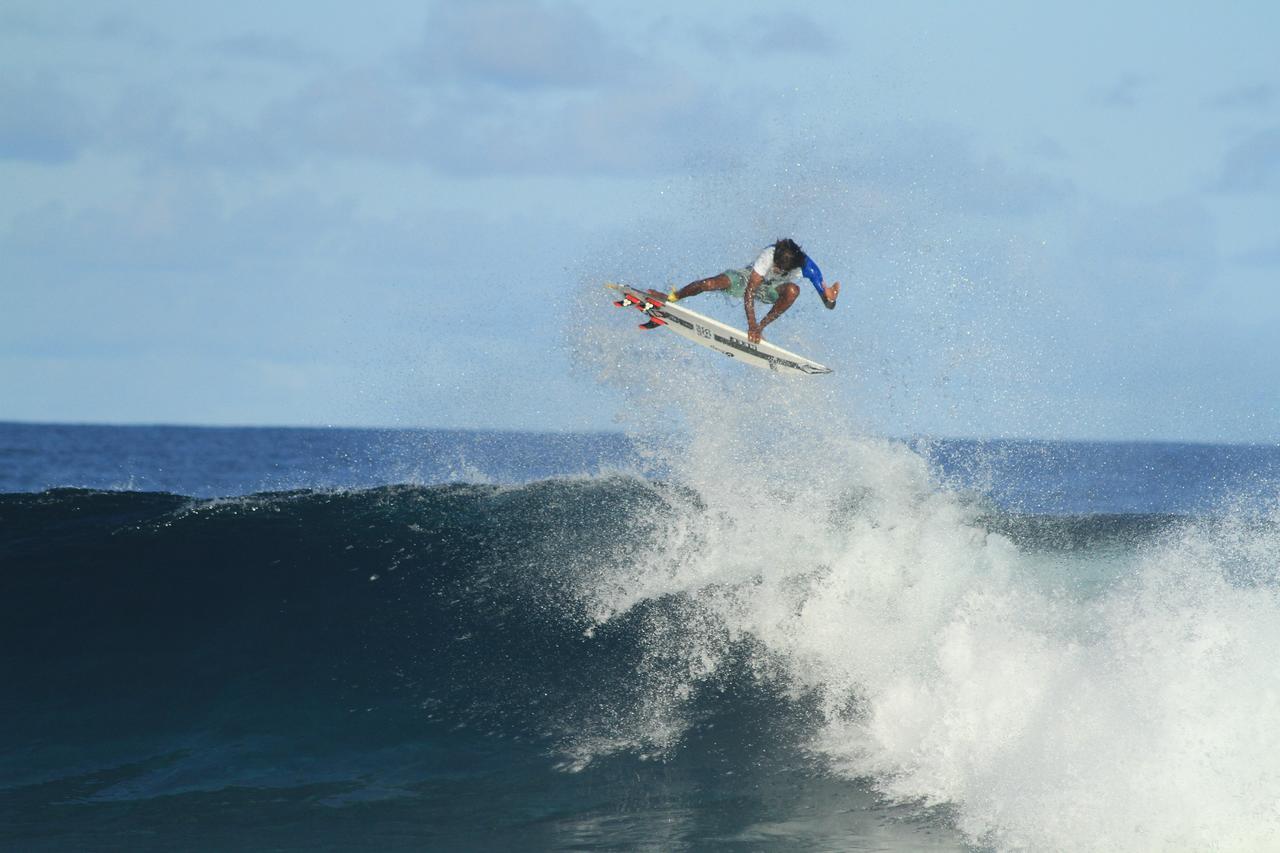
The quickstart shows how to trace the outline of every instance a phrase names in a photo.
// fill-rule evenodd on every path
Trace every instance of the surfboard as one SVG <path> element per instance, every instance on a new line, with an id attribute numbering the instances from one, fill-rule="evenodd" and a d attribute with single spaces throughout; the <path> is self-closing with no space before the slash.
<path id="1" fill-rule="evenodd" d="M 666 328 L 695 343 L 755 367 L 779 373 L 798 375 L 816 375 L 833 373 L 830 368 L 768 342 L 750 343 L 746 333 L 687 308 L 683 305 L 671 303 L 666 300 L 621 284 L 607 283 L 607 287 L 620 293 L 622 297 L 613 303 L 619 307 L 632 307 L 644 313 L 648 319 L 640 327 L 644 329 Z"/>

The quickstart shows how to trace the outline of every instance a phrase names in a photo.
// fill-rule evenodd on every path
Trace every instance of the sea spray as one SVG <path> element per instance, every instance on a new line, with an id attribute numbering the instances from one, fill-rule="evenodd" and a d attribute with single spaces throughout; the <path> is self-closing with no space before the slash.
<path id="1" fill-rule="evenodd" d="M 688 375 L 653 382 L 646 393 L 677 408 L 688 433 L 670 435 L 672 481 L 686 491 L 649 529 L 648 546 L 609 579 L 587 573 L 580 595 L 598 623 L 643 606 L 672 614 L 649 622 L 644 661 L 637 673 L 647 713 L 622 740 L 672 750 L 674 735 L 695 722 L 693 697 L 714 687 L 735 652 L 751 657 L 750 671 L 815 708 L 806 742 L 828 772 L 867 780 L 890 801 L 947 806 L 970 839 L 1004 849 L 1264 849 L 1280 842 L 1280 674 L 1272 655 L 1280 640 L 1275 558 L 1280 532 L 1274 512 L 1243 523 L 1185 524 L 1106 563 L 1110 579 L 1044 576 L 1056 566 L 981 523 L 986 507 L 935 482 L 925 461 L 900 443 L 862 437 L 812 385 L 727 381 L 724 386 Z M 651 419 L 638 435 L 659 433 Z"/>

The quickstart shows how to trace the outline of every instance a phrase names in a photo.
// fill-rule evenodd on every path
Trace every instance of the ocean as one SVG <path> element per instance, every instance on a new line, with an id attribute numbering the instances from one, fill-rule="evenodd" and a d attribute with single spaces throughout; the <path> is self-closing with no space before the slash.
<path id="1" fill-rule="evenodd" d="M 744 399 L 727 392 L 702 416 L 687 402 L 680 424 L 623 423 L 617 433 L 549 434 L 473 431 L 0 425 L 0 848 L 8 850 L 891 850 L 1264 850 L 1280 848 L 1280 454 L 1278 446 L 890 438 L 864 434 L 819 399 Z"/>

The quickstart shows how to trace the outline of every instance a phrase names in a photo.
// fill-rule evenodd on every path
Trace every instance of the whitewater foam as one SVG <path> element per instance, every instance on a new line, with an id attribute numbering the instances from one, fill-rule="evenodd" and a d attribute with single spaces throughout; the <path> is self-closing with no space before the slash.
<path id="1" fill-rule="evenodd" d="M 981 506 L 937 484 L 924 460 L 902 444 L 859 437 L 815 386 L 730 383 L 724 390 L 688 375 L 658 392 L 693 427 L 684 440 L 665 514 L 649 527 L 650 546 L 621 571 L 586 573 L 581 593 L 596 623 L 645 605 L 676 601 L 679 617 L 651 623 L 641 677 L 649 711 L 618 722 L 618 743 L 668 745 L 690 721 L 685 709 L 737 647 L 750 646 L 758 677 L 778 680 L 819 708 L 807 742 L 833 773 L 867 779 L 890 800 L 949 807 L 968 838 L 1004 849 L 1265 849 L 1280 845 L 1280 673 L 1272 657 L 1280 638 L 1276 577 L 1280 530 L 1275 513 L 1245 521 L 1189 524 L 1118 559 L 1114 553 L 1092 555 L 1123 575 L 1076 585 L 1070 577 L 1045 578 L 1055 563 L 1025 552 L 981 524 Z M 589 760 L 590 744 L 579 743 L 578 762 Z"/>

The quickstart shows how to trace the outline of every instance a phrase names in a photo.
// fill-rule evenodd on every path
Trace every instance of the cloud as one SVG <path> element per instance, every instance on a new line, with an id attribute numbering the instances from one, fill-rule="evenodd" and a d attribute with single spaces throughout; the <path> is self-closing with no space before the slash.
<path id="1" fill-rule="evenodd" d="M 196 181 L 162 180 L 148 183 L 143 191 L 105 203 L 71 210 L 60 204 L 47 204 L 15 215 L 8 233 L 0 233 L 0 244 L 9 258 L 35 258 L 48 267 L 87 273 L 91 279 L 119 271 L 210 271 L 284 261 L 316 242 L 329 243 L 342 229 L 349 216 L 343 206 L 323 202 L 309 194 L 273 194 L 236 209 L 228 206 L 218 195 Z"/>
<path id="2" fill-rule="evenodd" d="M 333 57 L 324 51 L 306 46 L 290 38 L 260 33 L 247 33 L 241 35 L 219 39 L 210 43 L 210 49 L 218 55 L 235 60 L 246 60 L 305 68 L 313 68 L 333 61 Z"/>
<path id="3" fill-rule="evenodd" d="M 86 33 L 94 39 L 117 42 L 126 46 L 151 52 L 168 49 L 172 46 L 171 40 L 163 36 L 142 22 L 130 16 L 115 14 L 101 17 L 87 28 Z"/>
<path id="4" fill-rule="evenodd" d="M 1016 169 L 998 157 L 982 154 L 969 137 L 949 126 L 925 123 L 904 123 L 893 127 L 874 129 L 866 128 L 845 134 L 848 138 L 861 140 L 860 144 L 850 145 L 847 141 L 833 149 L 844 152 L 848 172 L 857 182 L 874 191 L 927 197 L 934 208 L 969 214 L 1009 215 L 1032 215 L 1052 208 L 1071 196 L 1074 190 L 1070 185 L 1035 172 Z"/>
<path id="5" fill-rule="evenodd" d="M 668 74 L 597 92 L 565 97 L 511 101 L 501 98 L 475 100 L 437 115 L 430 137 L 431 162 L 438 167 L 454 174 L 502 173 L 556 175 L 576 174 L 635 175 L 698 171 L 732 163 L 742 143 L 722 130 L 735 124 L 725 101 L 692 79 L 678 74 Z"/>
<path id="6" fill-rule="evenodd" d="M 643 62 L 625 45 L 613 40 L 586 9 L 575 4 L 485 0 L 476 3 L 436 4 L 414 55 L 417 74 L 407 80 L 391 55 L 373 68 L 345 68 L 292 39 L 250 33 L 204 43 L 221 63 L 265 63 L 312 71 L 304 82 L 282 95 L 240 98 L 241 106 L 211 98 L 200 88 L 178 89 L 155 79 L 104 95 L 101 121 L 89 123 L 80 104 L 56 86 L 6 83 L 0 93 L 0 156 L 63 163 L 89 147 L 152 169 L 181 168 L 280 172 L 310 163 L 342 161 L 425 165 L 447 175 L 655 175 L 720 163 L 742 144 L 722 130 L 735 124 L 725 98 L 688 75 Z M 67 33 L 118 39 L 144 37 L 131 18 L 112 17 Z"/>
<path id="7" fill-rule="evenodd" d="M 31 38 L 43 41 L 66 39 L 113 42 L 124 46 L 153 52 L 170 48 L 173 42 L 137 19 L 123 14 L 110 14 L 91 19 L 63 14 L 54 9 L 49 12 L 11 11 L 0 13 L 0 32 L 14 36 Z"/>
<path id="8" fill-rule="evenodd" d="M 274 102 L 265 109 L 252 133 L 260 145 L 280 158 L 297 154 L 391 161 L 419 161 L 425 159 L 430 139 L 422 102 L 381 74 L 356 70 L 327 74 L 310 82 L 295 94 Z"/>
<path id="9" fill-rule="evenodd" d="M 0 158 L 50 164 L 63 163 L 74 159 L 92 140 L 92 125 L 85 107 L 76 97 L 48 77 L 0 77 Z"/>
<path id="10" fill-rule="evenodd" d="M 1068 153 L 1065 147 L 1055 139 L 1045 134 L 1039 134 L 1029 141 L 1025 147 L 1026 153 L 1034 157 L 1048 161 L 1061 162 L 1068 159 Z"/>
<path id="11" fill-rule="evenodd" d="M 1132 109 L 1139 106 L 1141 90 L 1146 86 L 1147 80 L 1140 75 L 1131 72 L 1125 74 L 1109 88 L 1099 94 L 1103 105 L 1114 109 Z"/>
<path id="12" fill-rule="evenodd" d="M 1211 109 L 1224 110 L 1239 110 L 1258 111 L 1269 110 L 1277 102 L 1277 89 L 1269 83 L 1257 83 L 1239 86 L 1222 92 L 1205 100 L 1204 106 Z"/>
<path id="13" fill-rule="evenodd" d="M 315 159 L 341 159 L 392 162 L 425 162 L 429 132 L 422 107 L 407 89 L 373 71 L 339 70 L 314 77 L 291 94 L 271 100 L 253 115 L 235 118 L 213 108 L 197 109 L 166 90 L 140 87 L 121 94 L 102 143 L 115 152 L 136 155 L 151 165 L 171 165 L 234 169 L 287 169 Z"/>
<path id="14" fill-rule="evenodd" d="M 54 23 L 42 16 L 37 15 L 28 10 L 7 9 L 0 12 L 0 31 L 7 35 L 40 38 L 61 35 L 66 32 L 66 27 L 59 23 Z"/>
<path id="15" fill-rule="evenodd" d="M 423 164 L 449 175 L 651 175 L 723 167 L 741 152 L 742 141 L 722 131 L 736 122 L 725 99 L 688 76 L 666 71 L 597 89 L 569 91 L 548 90 L 517 92 L 490 87 L 463 92 L 427 90 L 406 86 L 387 74 L 366 70 L 341 70 L 318 75 L 290 95 L 275 99 L 249 119 L 235 119 L 210 109 L 197 113 L 166 92 L 154 89 L 126 92 L 108 125 L 107 143 L 118 151 L 133 151 L 160 164 L 199 165 L 215 168 L 283 169 L 316 159 Z"/>
<path id="16" fill-rule="evenodd" d="M 728 169 L 742 154 L 746 139 L 725 129 L 740 124 L 732 99 L 685 72 L 643 60 L 611 38 L 589 13 L 577 4 L 488 1 L 435 6 L 414 56 L 417 75 L 407 80 L 391 66 L 352 69 L 327 65 L 291 92 L 254 107 L 252 98 L 242 99 L 247 111 L 226 103 L 200 101 L 200 90 L 179 90 L 155 81 L 122 90 L 97 124 L 87 127 L 78 104 L 58 91 L 11 91 L 0 123 L 0 156 L 63 162 L 91 145 L 118 157 L 137 158 L 144 167 L 280 171 L 319 161 L 361 161 L 394 164 L 421 164 L 450 175 L 650 175 Z M 324 56 L 290 39 L 248 34 L 206 43 L 206 48 L 226 61 L 316 68 Z M 125 38 L 136 29 L 130 18 L 110 18 L 98 23 L 103 37 Z"/>
<path id="17" fill-rule="evenodd" d="M 490 84 L 502 88 L 522 90 L 589 87 L 620 76 L 619 69 L 633 65 L 636 59 L 631 49 L 609 37 L 592 17 L 573 3 L 548 4 L 523 0 L 482 0 L 478 2 L 437 4 L 427 24 L 424 37 L 408 58 L 412 71 L 423 82 L 455 81 Z"/>
<path id="18" fill-rule="evenodd" d="M 1243 192 L 1280 191 L 1280 125 L 1252 134 L 1230 149 L 1224 158 L 1216 188 L 1225 192 Z"/>
<path id="19" fill-rule="evenodd" d="M 103 282 L 122 282 L 132 291 L 151 280 L 167 291 L 176 282 L 216 281 L 219 291 L 253 289 L 255 278 L 266 278 L 275 288 L 291 282 L 313 290 L 319 278 L 340 280 L 339 289 L 347 292 L 363 280 L 444 280 L 438 273 L 463 245 L 476 251 L 467 264 L 467 275 L 500 280 L 541 268 L 549 282 L 558 280 L 560 259 L 538 254 L 548 242 L 590 226 L 543 210 L 534 218 L 502 211 L 470 210 L 437 195 L 393 216 L 363 212 L 351 201 L 326 197 L 321 189 L 263 191 L 244 201 L 221 191 L 222 182 L 194 177 L 191 172 L 167 171 L 140 175 L 135 192 L 110 196 L 76 207 L 51 202 L 14 214 L 0 231 L 0 255 L 17 292 L 30 292 L 43 298 L 56 291 L 94 290 Z M 462 289 L 450 306 L 475 305 L 474 295 Z M 432 310 L 441 311 L 446 302 L 437 299 Z M 522 277 L 521 287 L 534 285 Z"/>
<path id="20" fill-rule="evenodd" d="M 694 28 L 693 33 L 699 48 L 732 59 L 758 61 L 761 56 L 776 58 L 780 54 L 805 54 L 815 52 L 827 53 L 839 49 L 839 44 L 811 18 L 799 12 L 789 11 L 770 14 L 758 14 L 731 20 L 722 20 L 713 25 L 704 24 Z"/>
<path id="21" fill-rule="evenodd" d="M 806 15 L 794 11 L 769 15 L 754 15 L 737 28 L 739 41 L 749 46 L 753 52 L 767 54 L 820 51 L 825 52 L 835 50 L 838 46 L 831 36 Z"/>
<path id="22" fill-rule="evenodd" d="M 330 201 L 306 191 L 270 193 L 244 203 L 228 200 L 212 184 L 179 176 L 145 176 L 138 192 L 75 210 L 55 203 L 13 216 L 10 228 L 0 230 L 0 256 L 8 286 L 0 319 L 0 354 L 132 352 L 164 346 L 184 351 L 291 354 L 355 335 L 376 335 L 414 286 L 446 291 L 446 280 L 427 273 L 444 267 L 441 259 L 468 241 L 428 216 L 385 218 L 362 216 L 350 204 Z M 452 290 L 431 300 L 432 318 L 448 313 Z M 468 290 L 455 287 L 457 300 L 480 306 Z M 485 258 L 502 256 L 497 234 Z"/>
<path id="23" fill-rule="evenodd" d="M 1280 267 L 1280 242 L 1270 246 L 1259 247 L 1239 254 L 1233 257 L 1233 261 L 1244 266 L 1255 267 Z"/>
<path id="24" fill-rule="evenodd" d="M 1218 268 L 1213 217 L 1201 201 L 1181 197 L 1153 204 L 1128 206 L 1096 205 L 1079 218 L 1075 238 L 1064 261 L 1060 280 L 1079 295 L 1105 308 L 1099 317 L 1122 326 L 1151 322 L 1192 305 L 1211 286 Z"/>
<path id="25" fill-rule="evenodd" d="M 1232 277 L 1222 276 L 1213 213 L 1198 195 L 1122 206 L 1087 197 L 1067 211 L 1061 227 L 1047 233 L 1049 258 L 1043 279 L 1057 304 L 1058 321 L 1050 325 L 1041 318 L 1041 330 L 1053 344 L 1053 380 L 1076 397 L 1076 405 L 1061 414 L 1058 428 L 1077 435 L 1192 437 L 1221 433 L 1222 423 L 1211 424 L 1187 415 L 1181 401 L 1226 396 L 1221 364 L 1229 361 L 1222 349 L 1240 338 L 1241 328 L 1218 310 Z"/>
<path id="26" fill-rule="evenodd" d="M 97 137 L 78 142 L 100 144 L 113 155 L 139 158 L 143 165 L 284 172 L 303 164 L 342 161 L 425 165 L 447 175 L 642 176 L 725 172 L 796 140 L 797 157 L 812 159 L 804 138 L 810 118 L 800 114 L 795 100 L 777 96 L 766 125 L 744 130 L 741 106 L 768 93 L 739 91 L 736 82 L 721 88 L 698 74 L 650 57 L 639 57 L 615 41 L 586 8 L 576 3 L 488 1 L 434 5 L 414 56 L 417 76 L 407 80 L 392 67 L 349 68 L 326 66 L 283 96 L 240 99 L 241 106 L 201 97 L 200 90 L 167 88 L 158 82 L 123 92 Z M 832 151 L 848 152 L 860 178 L 869 184 L 934 194 L 954 209 L 997 214 L 1033 212 L 1052 204 L 1069 190 L 1041 176 L 1012 169 L 1005 161 L 978 155 L 970 141 L 941 127 L 905 130 L 865 129 L 872 145 L 833 139 Z M 249 34 L 205 44 L 231 61 L 306 67 L 322 57 L 291 39 Z M 738 18 L 741 34 L 771 39 L 776 49 L 828 46 L 816 24 L 804 16 Z"/>

